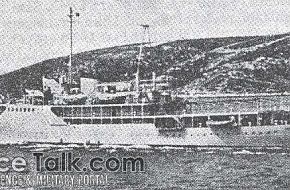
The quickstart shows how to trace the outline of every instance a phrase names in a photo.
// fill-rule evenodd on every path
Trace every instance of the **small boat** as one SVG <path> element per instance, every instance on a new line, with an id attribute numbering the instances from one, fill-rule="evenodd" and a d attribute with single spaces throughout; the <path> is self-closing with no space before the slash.
<path id="1" fill-rule="evenodd" d="M 207 121 L 206 124 L 208 127 L 233 127 L 237 126 L 237 124 L 234 119 L 230 119 L 230 120 L 219 121 L 215 121 L 211 120 Z"/>

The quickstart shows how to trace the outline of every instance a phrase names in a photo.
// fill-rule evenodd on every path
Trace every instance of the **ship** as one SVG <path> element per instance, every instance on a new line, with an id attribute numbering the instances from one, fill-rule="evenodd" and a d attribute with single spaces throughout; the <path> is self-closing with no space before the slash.
<path id="1" fill-rule="evenodd" d="M 289 105 L 275 106 L 276 100 L 272 102 L 272 106 L 263 107 L 253 106 L 257 101 L 246 102 L 242 103 L 231 100 L 228 104 L 223 101 L 212 103 L 205 103 L 202 99 L 199 103 L 193 102 L 184 104 L 180 106 L 175 102 L 134 103 L 77 105 L 41 105 L 19 104 L 6 104 L 0 106 L 1 136 L 1 143 L 46 142 L 89 143 L 96 144 L 121 145 L 141 145 L 164 146 L 201 146 L 274 147 L 289 147 L 290 143 L 290 128 L 289 124 L 290 114 Z M 262 96 L 258 99 L 261 106 L 261 99 L 267 105 L 269 100 Z M 281 99 L 285 99 L 289 101 L 290 96 L 279 97 L 274 95 L 270 97 Z M 239 106 L 235 105 L 238 102 Z"/>
<path id="2" fill-rule="evenodd" d="M 82 79 L 80 83 L 92 85 L 79 88 L 72 87 L 71 65 L 72 59 L 72 52 L 70 56 L 69 72 L 66 80 L 61 80 L 57 83 L 51 79 L 43 78 L 44 87 L 43 94 L 39 93 L 36 98 L 32 93 L 26 95 L 23 102 L 16 104 L 8 103 L 0 105 L 0 127 L 1 143 L 50 142 L 84 143 L 114 145 L 139 145 L 162 146 L 214 146 L 247 147 L 290 147 L 290 94 L 280 94 L 208 94 L 202 95 L 198 94 L 187 96 L 177 93 L 173 93 L 170 89 L 170 76 L 157 76 L 153 71 L 151 80 L 139 80 L 139 67 L 142 62 L 142 49 L 145 44 L 141 43 L 137 63 L 136 79 L 129 81 L 110 83 L 104 83 L 91 79 Z M 148 30 L 149 25 L 142 25 L 145 31 Z M 60 89 L 61 93 L 54 93 L 55 89 Z M 54 87 L 48 85 L 54 83 Z M 72 15 L 72 8 L 69 14 Z"/>

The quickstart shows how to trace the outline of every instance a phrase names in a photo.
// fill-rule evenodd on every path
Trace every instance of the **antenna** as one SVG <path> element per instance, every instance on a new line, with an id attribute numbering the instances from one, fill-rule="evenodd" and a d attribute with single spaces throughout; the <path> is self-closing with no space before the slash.
<path id="1" fill-rule="evenodd" d="M 72 81 L 72 63 L 73 47 L 73 18 L 75 17 L 79 17 L 80 15 L 80 14 L 76 12 L 75 15 L 71 6 L 70 8 L 70 12 L 68 16 L 70 19 L 70 52 L 69 63 L 68 65 L 69 69 L 68 73 L 69 71 L 68 82 L 71 87 Z"/>

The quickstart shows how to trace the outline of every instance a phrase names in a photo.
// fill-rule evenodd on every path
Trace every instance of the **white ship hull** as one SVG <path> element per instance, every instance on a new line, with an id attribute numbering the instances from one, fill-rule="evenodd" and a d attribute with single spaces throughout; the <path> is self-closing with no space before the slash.
<path id="1" fill-rule="evenodd" d="M 97 125 L 58 126 L 44 127 L 22 126 L 15 130 L 12 126 L 1 126 L 0 136 L 1 140 L 1 144 L 12 143 L 37 142 L 55 142 L 78 143 L 84 143 L 88 142 L 92 143 L 128 145 L 160 145 L 183 146 L 260 146 L 279 146 L 288 147 L 290 144 L 290 126 L 244 127 L 241 129 L 242 133 L 238 135 L 229 134 L 225 134 L 217 136 L 210 128 L 189 128 L 181 132 L 171 132 L 171 134 L 164 135 L 159 132 L 153 124 L 137 124 L 133 125 L 125 124 L 121 125 L 117 124 L 111 125 Z"/>
<path id="2" fill-rule="evenodd" d="M 81 125 L 73 126 L 73 128 L 66 137 L 63 137 L 64 141 L 69 142 L 76 142 L 74 141 L 83 142 L 90 141 L 91 143 L 114 144 L 119 144 L 150 145 L 160 145 L 183 146 L 260 146 L 283 146 L 285 147 L 290 145 L 290 126 L 274 126 L 252 127 L 242 127 L 240 134 L 225 133 L 216 134 L 218 133 L 213 132 L 211 128 L 188 128 L 183 131 L 176 132 L 174 131 L 164 133 L 160 133 L 153 124 L 136 124 L 132 125 L 126 124 L 122 125 L 118 124 L 112 125 Z"/>
<path id="3" fill-rule="evenodd" d="M 218 130 L 208 127 L 191 127 L 176 131 L 159 131 L 154 124 L 92 124 L 70 125 L 65 124 L 61 119 L 57 117 L 50 111 L 50 107 L 44 107 L 36 106 L 27 111 L 18 112 L 5 110 L 0 116 L 1 120 L 0 127 L 0 134 L 1 144 L 12 143 L 37 142 L 55 142 L 76 143 L 84 143 L 88 142 L 92 143 L 130 145 L 143 145 L 198 146 L 268 146 L 266 147 L 275 146 L 290 147 L 290 125 L 284 125 L 258 126 L 238 127 L 230 130 Z"/>

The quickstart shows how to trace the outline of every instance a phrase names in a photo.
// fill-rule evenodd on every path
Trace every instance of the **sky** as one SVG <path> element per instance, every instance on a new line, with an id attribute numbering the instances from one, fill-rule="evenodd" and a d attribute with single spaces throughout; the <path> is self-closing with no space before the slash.
<path id="1" fill-rule="evenodd" d="M 285 0 L 0 0 L 0 9 L 1 13 L 0 22 L 0 75 L 47 59 L 68 55 L 70 51 L 69 32 L 69 6 L 81 15 L 74 21 L 74 53 L 119 45 L 142 42 L 142 29 L 139 24 L 150 24 L 151 41 L 159 43 L 183 39 L 234 36 L 261 35 L 276 34 L 290 32 L 290 0 Z"/>

